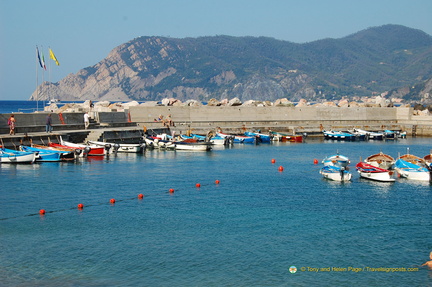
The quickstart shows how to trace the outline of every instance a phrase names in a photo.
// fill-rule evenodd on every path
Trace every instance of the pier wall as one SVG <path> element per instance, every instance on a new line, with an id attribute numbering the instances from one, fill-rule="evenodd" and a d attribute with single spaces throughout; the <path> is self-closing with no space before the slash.
<path id="1" fill-rule="evenodd" d="M 300 107 L 282 107 L 208 106 L 191 107 L 179 106 L 134 106 L 122 112 L 90 112 L 91 122 L 90 128 L 137 126 L 146 129 L 159 129 L 164 126 L 159 122 L 155 122 L 159 115 L 166 116 L 170 114 L 177 127 L 170 127 L 178 133 L 183 133 L 190 129 L 197 133 L 206 133 L 219 127 L 227 132 L 242 132 L 246 129 L 259 129 L 263 131 L 273 130 L 274 131 L 303 133 L 322 135 L 320 131 L 329 129 L 340 130 L 347 130 L 355 127 L 370 130 L 379 130 L 386 129 L 407 131 L 408 135 L 427 136 L 432 136 L 432 116 L 414 116 L 412 108 L 408 108 L 336 107 L 316 107 L 312 106 Z M 44 132 L 47 113 L 16 113 L 17 133 Z M 83 112 L 60 113 L 52 113 L 53 131 L 70 130 L 84 130 Z M 0 134 L 8 134 L 9 130 L 7 123 L 10 114 L 0 114 Z"/>

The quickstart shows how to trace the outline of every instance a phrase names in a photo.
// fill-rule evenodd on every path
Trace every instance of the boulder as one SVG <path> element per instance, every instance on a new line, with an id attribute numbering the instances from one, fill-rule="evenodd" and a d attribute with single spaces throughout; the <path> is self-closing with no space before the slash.
<path id="1" fill-rule="evenodd" d="M 232 99 L 228 102 L 228 106 L 238 106 L 242 105 L 242 102 L 236 97 Z"/>
<path id="2" fill-rule="evenodd" d="M 220 106 L 221 104 L 219 101 L 214 98 L 212 98 L 207 102 L 207 106 Z"/>

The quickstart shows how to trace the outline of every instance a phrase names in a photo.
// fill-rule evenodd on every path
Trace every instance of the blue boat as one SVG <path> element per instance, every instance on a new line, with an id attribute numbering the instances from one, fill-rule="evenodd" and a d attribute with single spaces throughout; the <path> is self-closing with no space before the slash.
<path id="1" fill-rule="evenodd" d="M 245 136 L 254 137 L 255 137 L 256 141 L 256 142 L 269 143 L 271 142 L 271 136 L 267 134 L 263 134 L 258 132 L 244 132 Z"/>
<path id="2" fill-rule="evenodd" d="M 407 179 L 425 181 L 430 181 L 431 179 L 431 175 L 429 169 L 426 168 L 418 164 L 417 164 L 398 158 L 395 163 L 394 165 L 394 169 L 395 169 L 399 176 Z"/>
<path id="3" fill-rule="evenodd" d="M 356 140 L 356 135 L 349 133 L 342 132 L 338 131 L 334 131 L 330 130 L 331 131 L 323 131 L 323 132 L 325 139 L 339 140 L 343 140 L 347 141 Z"/>
<path id="4" fill-rule="evenodd" d="M 35 160 L 35 154 L 31 152 L 26 152 L 13 150 L 4 148 L 0 148 L 0 163 L 33 163 Z"/>
<path id="5" fill-rule="evenodd" d="M 246 136 L 240 135 L 231 135 L 223 133 L 217 132 L 217 136 L 224 138 L 228 137 L 232 138 L 232 137 L 234 138 L 233 142 L 236 143 L 254 143 L 255 141 L 255 137 Z"/>
<path id="6" fill-rule="evenodd" d="M 71 160 L 75 159 L 75 155 L 73 152 L 42 149 L 28 146 L 24 146 L 20 145 L 20 150 L 26 152 L 31 152 L 35 154 L 37 163 L 38 162 L 56 162 L 64 160 Z"/>

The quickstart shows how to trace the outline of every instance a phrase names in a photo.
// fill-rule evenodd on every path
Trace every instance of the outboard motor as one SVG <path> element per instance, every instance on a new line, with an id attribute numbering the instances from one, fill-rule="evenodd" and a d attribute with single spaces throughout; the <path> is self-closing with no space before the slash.
<path id="1" fill-rule="evenodd" d="M 88 155 L 91 149 L 89 146 L 86 146 L 83 151 L 83 155 L 85 156 L 89 156 Z"/>
<path id="2" fill-rule="evenodd" d="M 262 140 L 260 136 L 261 135 L 256 135 L 255 138 L 256 144 L 258 144 L 262 142 Z"/>
<path id="3" fill-rule="evenodd" d="M 141 150 L 141 152 L 144 152 L 146 148 L 146 146 L 147 146 L 145 141 L 142 139 L 141 140 L 140 138 L 139 143 Z"/>
<path id="4" fill-rule="evenodd" d="M 105 144 L 104 149 L 105 147 L 106 154 L 109 154 L 110 148 L 111 150 L 111 144 Z"/>
<path id="5" fill-rule="evenodd" d="M 117 143 L 115 143 L 113 147 L 114 153 L 117 153 L 120 147 L 121 146 Z"/>
<path id="6" fill-rule="evenodd" d="M 79 156 L 82 152 L 82 150 L 80 149 L 75 149 L 75 151 L 74 151 L 76 156 Z"/>
<path id="7" fill-rule="evenodd" d="M 345 171 L 344 173 L 345 169 L 344 167 L 341 167 L 340 171 L 341 181 L 345 180 L 344 179 Z"/>

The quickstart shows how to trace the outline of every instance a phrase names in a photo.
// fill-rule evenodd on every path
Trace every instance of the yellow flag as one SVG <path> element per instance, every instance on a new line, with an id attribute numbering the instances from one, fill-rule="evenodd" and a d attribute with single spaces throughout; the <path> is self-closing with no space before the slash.
<path id="1" fill-rule="evenodd" d="M 49 50 L 50 58 L 55 61 L 56 65 L 60 65 L 52 50 L 49 48 Z"/>

